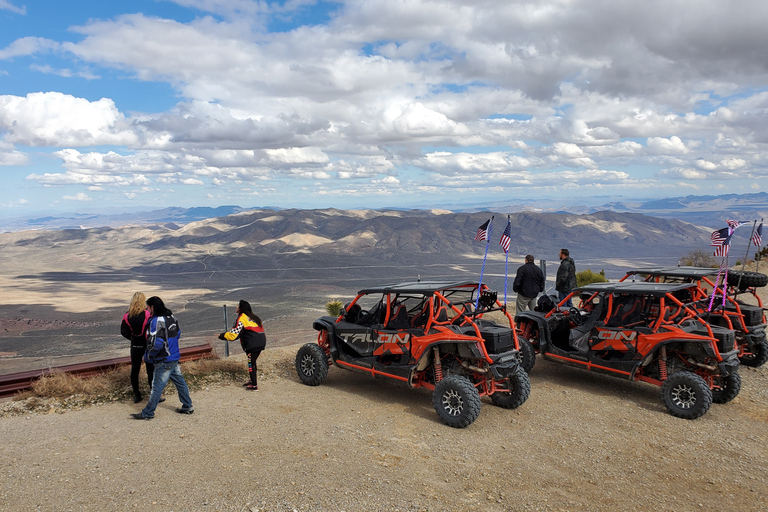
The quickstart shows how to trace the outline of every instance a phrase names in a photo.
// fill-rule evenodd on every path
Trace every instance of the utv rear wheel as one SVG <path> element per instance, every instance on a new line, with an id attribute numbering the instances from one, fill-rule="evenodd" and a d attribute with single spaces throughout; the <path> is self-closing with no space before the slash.
<path id="1" fill-rule="evenodd" d="M 536 354 L 533 346 L 526 338 L 519 336 L 518 337 L 520 348 L 517 356 L 518 362 L 524 371 L 528 373 L 531 371 L 535 364 L 535 360 Z"/>
<path id="2" fill-rule="evenodd" d="M 712 402 L 712 392 L 703 378 L 691 372 L 681 371 L 671 375 L 662 383 L 661 390 L 662 398 L 666 407 L 672 415 L 686 419 L 696 419 L 708 411 Z"/>
<path id="3" fill-rule="evenodd" d="M 440 419 L 446 424 L 455 428 L 464 428 L 473 423 L 480 413 L 481 403 L 479 394 L 468 378 L 458 375 L 449 375 L 440 381 L 435 388 L 433 394 L 433 405 Z"/>
<path id="4" fill-rule="evenodd" d="M 316 386 L 322 383 L 327 376 L 329 368 L 327 357 L 319 345 L 312 343 L 308 343 L 301 347 L 296 355 L 295 366 L 296 370 L 300 379 L 305 385 Z"/>
<path id="5" fill-rule="evenodd" d="M 531 387 L 529 378 L 526 372 L 520 366 L 506 381 L 505 389 L 510 391 L 499 391 L 491 395 L 492 402 L 498 406 L 507 409 L 513 409 L 518 407 L 524 403 L 529 397 Z"/>
<path id="6" fill-rule="evenodd" d="M 743 289 L 755 287 L 765 287 L 768 283 L 768 275 L 759 272 L 743 271 L 728 271 L 728 286 L 738 286 Z"/>
<path id="7" fill-rule="evenodd" d="M 741 364 L 750 367 L 760 367 L 768 361 L 768 343 L 764 342 L 754 343 L 752 350 L 752 354 L 746 355 L 739 358 Z"/>
<path id="8" fill-rule="evenodd" d="M 713 403 L 722 404 L 728 403 L 732 400 L 739 394 L 741 383 L 740 375 L 736 370 L 732 374 L 726 377 L 719 377 L 715 378 L 715 384 L 720 386 L 720 388 L 712 390 L 712 399 Z"/>

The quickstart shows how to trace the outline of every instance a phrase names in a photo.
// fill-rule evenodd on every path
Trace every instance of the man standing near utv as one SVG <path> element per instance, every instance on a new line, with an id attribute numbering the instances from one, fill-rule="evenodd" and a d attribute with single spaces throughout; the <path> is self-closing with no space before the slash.
<path id="1" fill-rule="evenodd" d="M 161 394 L 170 379 L 176 387 L 182 406 L 175 411 L 182 414 L 192 414 L 194 411 L 188 388 L 179 368 L 180 352 L 179 348 L 180 328 L 177 320 L 159 297 L 153 296 L 146 301 L 151 316 L 147 329 L 147 349 L 143 359 L 148 363 L 154 363 L 154 374 L 150 397 L 146 406 L 140 413 L 130 414 L 135 419 L 152 419 L 156 408 L 161 399 Z"/>
<path id="2" fill-rule="evenodd" d="M 556 275 L 556 289 L 559 293 L 559 301 L 562 301 L 566 296 L 570 294 L 573 289 L 577 287 L 575 264 L 573 260 L 569 255 L 569 250 L 564 248 L 560 250 L 559 257 L 561 262 Z M 563 306 L 572 307 L 572 300 L 569 299 Z"/>
<path id="3" fill-rule="evenodd" d="M 542 270 L 534 264 L 534 256 L 529 254 L 525 256 L 525 264 L 519 267 L 513 284 L 513 291 L 517 293 L 516 306 L 517 313 L 528 310 L 533 310 L 536 305 L 536 298 L 538 294 L 544 291 L 544 278 Z"/>

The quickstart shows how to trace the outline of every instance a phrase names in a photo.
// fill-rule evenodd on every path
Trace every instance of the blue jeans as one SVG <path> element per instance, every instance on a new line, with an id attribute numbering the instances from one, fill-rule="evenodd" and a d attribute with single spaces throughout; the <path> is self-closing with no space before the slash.
<path id="1" fill-rule="evenodd" d="M 566 296 L 570 294 L 570 292 L 566 293 L 562 292 L 563 291 L 558 291 L 559 296 L 558 301 L 561 302 Z M 569 299 L 565 304 L 562 305 L 565 307 L 573 307 L 572 300 L 573 299 Z"/>
<path id="2" fill-rule="evenodd" d="M 169 380 L 175 385 L 183 409 L 192 409 L 192 404 L 188 387 L 180 371 L 178 360 L 172 362 L 156 363 L 154 366 L 154 375 L 150 397 L 146 406 L 142 411 L 142 415 L 146 418 L 153 418 L 155 410 L 159 402 L 161 395 Z"/>

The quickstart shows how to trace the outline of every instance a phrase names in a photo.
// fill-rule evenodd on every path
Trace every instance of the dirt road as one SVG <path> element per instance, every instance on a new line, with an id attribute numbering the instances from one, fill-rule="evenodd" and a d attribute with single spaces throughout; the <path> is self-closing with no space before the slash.
<path id="1" fill-rule="evenodd" d="M 194 416 L 176 415 L 177 398 L 171 394 L 151 422 L 128 419 L 139 407 L 127 401 L 58 413 L 8 416 L 12 403 L 0 404 L 7 417 L 0 418 L 0 510 L 292 511 L 383 510 L 417 511 L 466 510 L 508 511 L 513 510 L 679 510 L 684 511 L 761 510 L 768 495 L 768 369 L 742 368 L 743 391 L 731 404 L 714 406 L 704 417 L 690 422 L 667 414 L 657 388 L 566 368 L 539 359 L 531 374 L 532 397 L 518 410 L 501 410 L 485 399 L 478 421 L 463 431 L 441 425 L 432 407 L 429 392 L 332 368 L 324 385 L 313 388 L 299 384 L 291 365 L 298 345 L 267 350 L 260 359 L 260 392 L 249 392 L 233 385 L 193 392 Z"/>

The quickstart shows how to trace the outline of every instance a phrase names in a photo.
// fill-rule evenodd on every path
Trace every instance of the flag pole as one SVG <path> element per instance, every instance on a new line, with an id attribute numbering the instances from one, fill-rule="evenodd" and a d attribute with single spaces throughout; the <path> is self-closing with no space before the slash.
<path id="1" fill-rule="evenodd" d="M 506 309 L 507 303 L 507 295 L 508 273 L 508 256 L 509 252 L 507 249 L 505 252 L 505 269 L 504 292 L 504 303 Z M 511 221 L 511 219 L 509 215 L 508 216 L 508 226 Z"/>
<path id="2" fill-rule="evenodd" d="M 756 228 L 756 224 L 757 220 L 755 219 L 753 222 L 753 228 L 748 240 L 747 248 L 744 260 L 742 262 L 742 274 L 740 274 L 736 289 L 735 296 L 738 296 L 741 282 L 744 269 L 745 271 L 746 261 L 748 257 L 749 249 L 752 243 L 752 237 L 754 234 Z"/>
<path id="3" fill-rule="evenodd" d="M 755 272 L 759 272 L 759 265 L 761 253 L 761 249 L 758 245 L 758 247 L 756 247 L 757 251 L 756 260 L 756 267 Z M 761 218 L 761 227 L 763 223 L 763 218 Z"/>
<path id="4" fill-rule="evenodd" d="M 478 287 L 476 300 L 475 307 L 475 311 L 478 309 L 481 290 L 482 282 L 490 241 L 491 232 L 494 218 L 493 215 L 488 226 L 488 230 L 486 238 L 486 245 L 485 252 L 481 269 L 480 277 Z"/>

